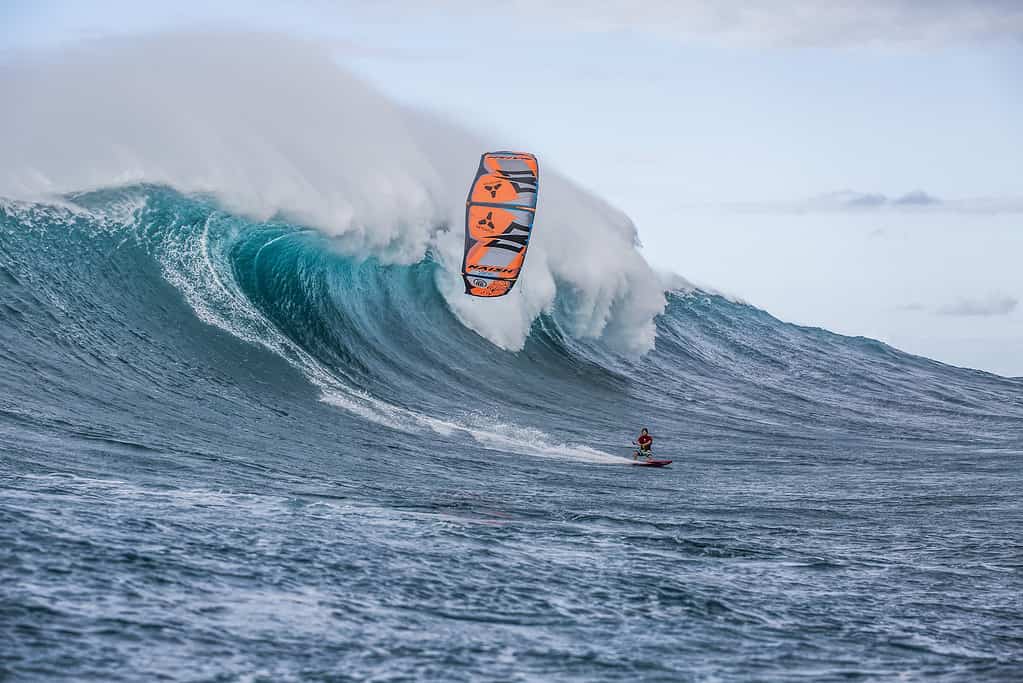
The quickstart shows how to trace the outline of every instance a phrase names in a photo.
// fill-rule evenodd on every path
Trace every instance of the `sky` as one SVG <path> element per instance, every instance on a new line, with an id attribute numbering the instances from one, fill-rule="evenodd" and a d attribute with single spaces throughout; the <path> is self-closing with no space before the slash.
<path id="1" fill-rule="evenodd" d="M 526 150 L 627 213 L 635 221 L 647 259 L 656 266 L 749 301 L 786 320 L 880 339 L 905 350 L 954 364 L 1023 376 L 1023 156 L 1023 3 L 1003 1 L 723 2 L 508 2 L 493 10 L 463 0 L 358 2 L 245 3 L 238 2 L 158 4 L 100 0 L 91 3 L 7 2 L 0 11 L 0 22 L 16 28 L 0 41 L 0 56 L 106 35 L 195 26 L 282 31 L 330 41 L 341 63 L 396 100 L 436 112 Z M 894 200 L 917 190 L 930 202 L 905 206 Z"/>

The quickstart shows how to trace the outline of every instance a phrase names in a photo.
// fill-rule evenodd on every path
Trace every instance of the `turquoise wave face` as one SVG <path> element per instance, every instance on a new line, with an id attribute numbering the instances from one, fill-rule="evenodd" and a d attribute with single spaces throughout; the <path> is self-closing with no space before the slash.
<path id="1" fill-rule="evenodd" d="M 652 352 L 639 359 L 620 356 L 598 340 L 574 338 L 570 322 L 585 298 L 567 290 L 537 319 L 521 352 L 504 351 L 461 324 L 437 288 L 439 262 L 393 265 L 347 256 L 336 241 L 282 219 L 256 223 L 223 210 L 211 200 L 146 185 L 68 197 L 66 206 L 0 203 L 0 549 L 2 669 L 25 679 L 199 675 L 240 677 L 257 670 L 272 678 L 430 676 L 454 680 L 524 676 L 606 680 L 668 678 L 878 677 L 922 669 L 950 677 L 1010 678 L 1017 672 L 1014 603 L 1023 590 L 1017 570 L 1022 525 L 1023 382 L 944 365 L 868 340 L 790 325 L 752 307 L 700 292 L 670 293 Z M 629 467 L 632 440 L 643 426 L 655 436 L 654 453 L 676 461 L 663 471 Z"/>

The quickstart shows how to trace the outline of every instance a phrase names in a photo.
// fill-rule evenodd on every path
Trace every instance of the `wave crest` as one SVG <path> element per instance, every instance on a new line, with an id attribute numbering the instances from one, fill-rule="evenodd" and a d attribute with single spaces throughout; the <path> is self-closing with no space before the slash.
<path id="1" fill-rule="evenodd" d="M 626 216 L 545 167 L 535 236 L 517 294 L 502 302 L 471 302 L 450 283 L 460 261 L 462 212 L 467 184 L 481 150 L 502 146 L 429 115 L 397 105 L 337 65 L 325 46 L 277 35 L 178 33 L 90 42 L 44 58 L 25 59 L 0 71 L 0 87 L 17 106 L 0 109 L 0 196 L 28 198 L 141 183 L 165 184 L 185 193 L 212 193 L 227 210 L 258 220 L 279 217 L 332 235 L 334 248 L 347 255 L 400 264 L 417 263 L 432 251 L 444 269 L 437 282 L 462 322 L 504 349 L 521 349 L 537 315 L 553 309 L 559 291 L 573 300 L 571 334 L 604 338 L 622 351 L 640 354 L 653 346 L 653 318 L 666 305 L 658 279 L 636 250 L 636 229 Z"/>

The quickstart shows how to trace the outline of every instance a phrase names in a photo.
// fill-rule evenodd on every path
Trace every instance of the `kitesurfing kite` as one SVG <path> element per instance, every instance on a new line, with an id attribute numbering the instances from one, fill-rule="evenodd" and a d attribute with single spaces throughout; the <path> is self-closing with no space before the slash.
<path id="1" fill-rule="evenodd" d="M 465 248 L 462 266 L 462 272 L 466 294 L 479 297 L 498 297 L 507 294 L 516 282 L 523 264 L 529 241 L 537 203 L 539 176 L 537 158 L 529 153 L 498 151 L 483 154 L 466 202 Z"/>

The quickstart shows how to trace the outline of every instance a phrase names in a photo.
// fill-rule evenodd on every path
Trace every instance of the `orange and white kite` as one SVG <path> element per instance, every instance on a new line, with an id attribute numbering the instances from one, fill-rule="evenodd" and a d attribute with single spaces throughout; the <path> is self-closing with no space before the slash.
<path id="1" fill-rule="evenodd" d="M 465 249 L 462 270 L 466 294 L 481 297 L 497 297 L 507 294 L 516 282 L 525 258 L 535 214 L 538 194 L 539 172 L 536 156 L 528 153 L 497 151 L 483 154 L 466 202 Z"/>

